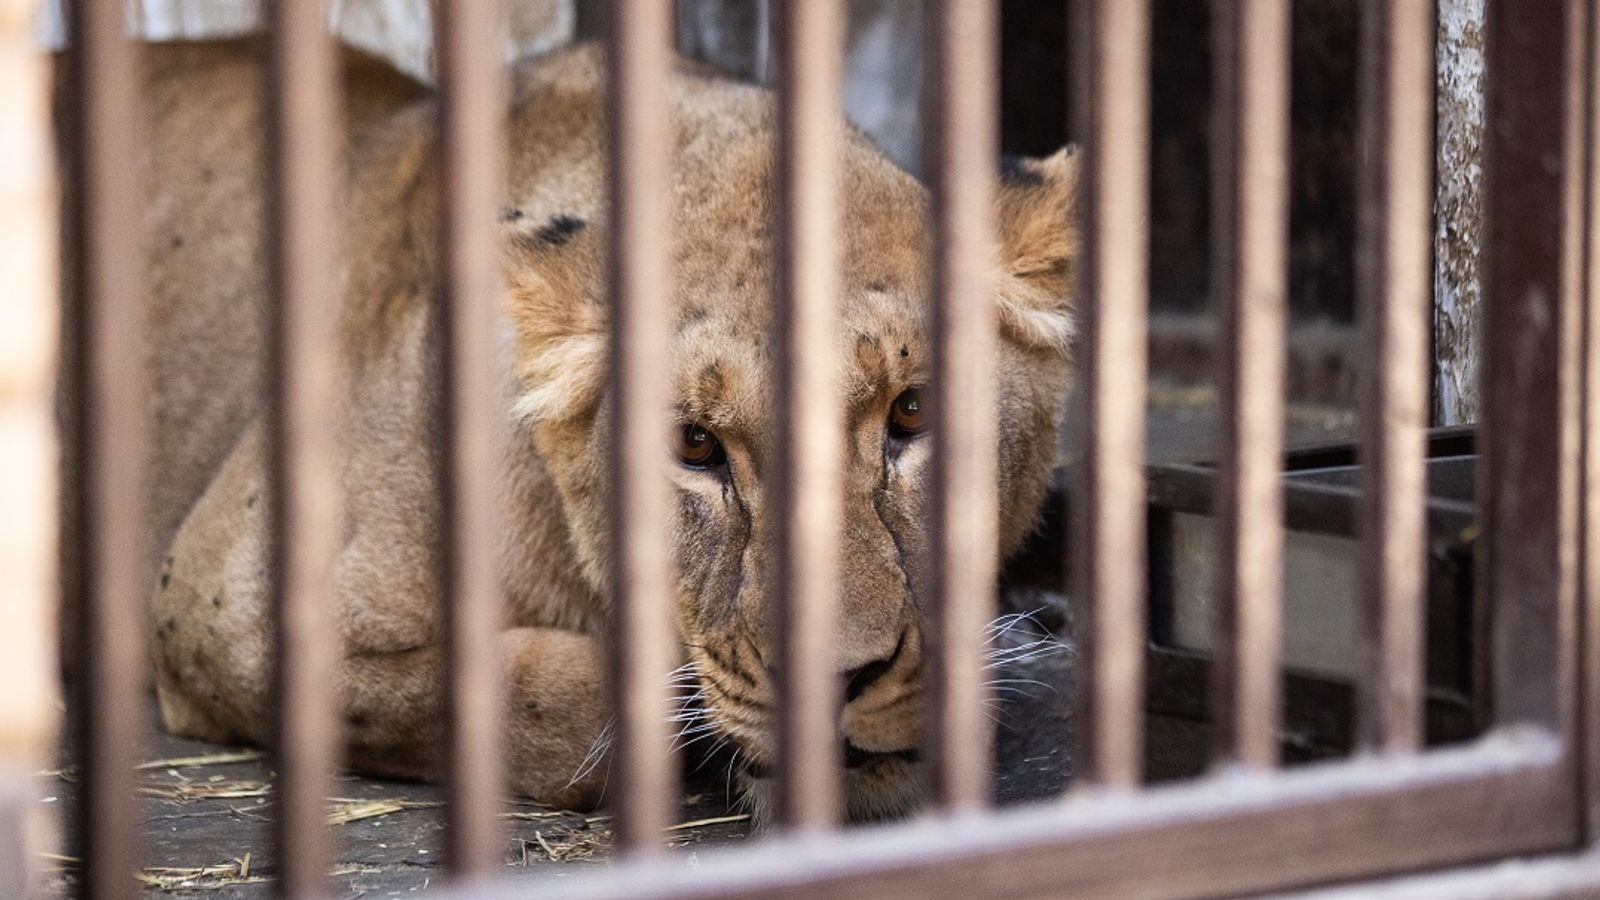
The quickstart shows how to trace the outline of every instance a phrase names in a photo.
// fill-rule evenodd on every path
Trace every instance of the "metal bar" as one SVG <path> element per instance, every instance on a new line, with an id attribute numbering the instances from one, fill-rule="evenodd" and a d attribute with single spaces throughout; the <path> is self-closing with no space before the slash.
<path id="1" fill-rule="evenodd" d="M 697 867 L 658 863 L 559 881 L 563 895 L 594 897 L 775 898 L 829 896 L 1035 896 L 1176 898 L 1246 895 L 1543 851 L 1571 849 L 1576 833 L 1571 821 L 1548 815 L 1573 796 L 1569 773 L 1559 761 L 1560 747 L 1546 735 L 1524 732 L 1418 756 L 1293 769 L 1262 777 L 1197 780 L 1138 793 L 1118 792 L 1083 798 L 1068 811 L 1049 804 L 976 819 L 977 828 L 957 828 L 929 820 L 787 842 L 699 853 Z M 528 882 L 471 895 L 480 898 L 526 895 Z"/>
<path id="2" fill-rule="evenodd" d="M 611 778 L 618 798 L 617 829 L 619 845 L 630 854 L 657 853 L 676 804 L 677 765 L 670 753 L 668 675 L 671 665 L 673 575 L 665 528 L 672 509 L 663 469 L 641 462 L 664 458 L 669 436 L 669 398 L 666 378 L 670 320 L 669 254 L 671 125 L 668 114 L 670 65 L 671 5 L 654 0 L 613 0 L 609 60 L 612 216 L 610 281 L 613 411 L 611 508 L 614 632 L 612 681 L 618 727 Z"/>
<path id="3" fill-rule="evenodd" d="M 1136 786 L 1143 770 L 1143 717 L 1146 598 L 1146 495 L 1143 470 L 1146 351 L 1148 236 L 1147 212 L 1149 135 L 1149 8 L 1146 0 L 1084 0 L 1075 32 L 1079 37 L 1072 82 L 1080 92 L 1075 106 L 1083 155 L 1080 207 L 1082 245 L 1079 304 L 1086 327 L 1079 344 L 1084 365 L 1080 385 L 1086 413 L 1078 465 L 1083 518 L 1074 530 L 1078 597 L 1088 612 L 1081 632 L 1084 664 L 1079 719 L 1083 724 L 1083 761 L 1076 777 L 1089 783 L 1118 787 Z"/>
<path id="4" fill-rule="evenodd" d="M 500 297 L 495 220 L 504 189 L 507 74 L 502 58 L 505 12 L 502 0 L 458 0 L 434 4 L 440 79 L 441 230 L 440 338 L 444 433 L 436 443 L 441 455 L 443 604 L 441 620 L 446 624 L 449 788 L 447 859 L 456 876 L 487 876 L 502 867 L 503 831 L 499 815 L 504 776 L 500 722 L 503 714 L 502 667 L 497 649 L 504 613 L 498 564 L 502 520 L 499 499 L 504 452 L 503 375 L 496 361 L 495 333 Z"/>
<path id="5" fill-rule="evenodd" d="M 1572 645 L 1576 637 L 1578 338 L 1577 230 L 1582 206 L 1574 197 L 1583 167 L 1572 157 L 1579 131 L 1567 101 L 1578 85 L 1570 38 L 1583 0 L 1544 0 L 1536 3 L 1491 3 L 1487 9 L 1486 64 L 1490 73 L 1486 98 L 1483 393 L 1485 416 L 1480 479 L 1486 553 L 1485 572 L 1478 581 L 1493 615 L 1492 695 L 1497 722 L 1535 722 L 1552 727 L 1572 726 L 1571 705 L 1576 703 Z"/>
<path id="6" fill-rule="evenodd" d="M 831 659 L 838 628 L 838 551 L 843 431 L 836 380 L 839 321 L 839 147 L 843 128 L 840 108 L 843 8 L 836 0 L 788 0 L 780 4 L 777 32 L 779 69 L 778 197 L 783 216 L 780 228 L 780 279 L 776 296 L 777 421 L 782 423 L 776 469 L 783 513 L 778 518 L 777 592 L 782 620 L 779 645 L 778 815 L 783 824 L 799 828 L 825 828 L 837 822 L 840 801 L 838 724 L 839 680 Z"/>
<path id="7" fill-rule="evenodd" d="M 1583 299 L 1583 366 L 1582 479 L 1581 509 L 1583 542 L 1581 553 L 1580 607 L 1582 658 L 1581 687 L 1584 766 L 1583 774 L 1586 839 L 1593 845 L 1600 840 L 1600 740 L 1594 736 L 1600 735 L 1600 151 L 1600 43 L 1600 15 L 1590 16 L 1588 43 L 1587 198 L 1585 295 Z"/>
<path id="8" fill-rule="evenodd" d="M 329 677 L 339 656 L 331 609 L 331 574 L 341 533 L 337 425 L 337 295 L 334 202 L 339 193 L 338 73 L 325 3 L 315 0 L 280 0 L 270 6 L 268 90 L 270 282 L 274 301 L 267 325 L 266 391 L 270 532 L 268 574 L 273 580 L 276 617 L 275 734 L 277 891 L 284 896 L 314 896 L 325 892 L 332 840 L 325 815 L 341 739 Z"/>
<path id="9" fill-rule="evenodd" d="M 926 153 L 932 187 L 934 398 L 934 572 L 933 713 L 930 731 L 936 799 L 948 810 L 975 810 L 988 804 L 990 744 L 982 667 L 982 628 L 992 614 L 997 571 L 996 422 L 994 360 L 996 321 L 988 279 L 993 263 L 994 180 L 997 172 L 997 12 L 988 0 L 942 0 L 928 6 L 928 143 Z"/>
<path id="10" fill-rule="evenodd" d="M 1362 524 L 1365 546 L 1361 574 L 1366 609 L 1364 650 L 1367 655 L 1358 720 L 1358 741 L 1365 749 L 1414 753 L 1422 738 L 1423 645 L 1425 586 L 1426 421 L 1428 413 L 1429 331 L 1431 323 L 1430 238 L 1433 9 L 1427 4 L 1401 0 L 1367 0 L 1362 12 L 1361 59 L 1363 142 L 1359 223 L 1362 248 L 1358 258 L 1365 365 L 1362 404 Z"/>
<path id="11" fill-rule="evenodd" d="M 1214 253 L 1214 295 L 1225 311 L 1226 358 L 1222 373 L 1223 437 L 1218 623 L 1214 729 L 1219 761 L 1266 769 L 1278 761 L 1277 728 L 1280 717 L 1279 661 L 1281 653 L 1282 511 L 1281 466 L 1284 388 L 1287 212 L 1288 6 L 1287 0 L 1221 0 L 1212 4 L 1215 31 Z"/>
<path id="12" fill-rule="evenodd" d="M 65 297 L 64 332 L 74 344 L 63 354 L 81 367 L 69 383 L 78 389 L 67 405 L 74 415 L 66 439 L 77 447 L 64 478 L 80 487 L 82 500 L 81 533 L 66 537 L 83 547 L 79 631 L 82 647 L 75 686 L 76 758 L 84 772 L 77 834 L 83 897 L 133 897 L 138 886 L 132 877 L 141 857 L 140 819 L 133 774 L 144 735 L 147 595 L 152 576 L 146 543 L 148 430 L 145 362 L 142 233 L 143 186 L 131 161 L 138 158 L 141 118 L 137 90 L 141 77 L 139 53 L 127 36 L 124 6 L 120 2 L 70 2 L 68 73 L 70 83 L 68 169 L 71 185 L 65 233 L 73 288 Z"/>

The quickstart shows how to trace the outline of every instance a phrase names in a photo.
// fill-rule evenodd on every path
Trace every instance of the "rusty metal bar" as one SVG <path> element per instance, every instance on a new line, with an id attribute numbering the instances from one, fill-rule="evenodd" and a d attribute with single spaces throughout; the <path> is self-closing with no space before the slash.
<path id="1" fill-rule="evenodd" d="M 324 1 L 281 0 L 270 5 L 268 70 L 269 204 L 269 266 L 273 301 L 267 325 L 266 393 L 270 532 L 268 574 L 273 580 L 276 622 L 275 735 L 277 891 L 284 896 L 312 896 L 325 892 L 332 844 L 326 810 L 341 740 L 330 676 L 339 659 L 329 586 L 341 532 L 337 424 L 337 304 L 335 199 L 339 194 L 338 69 Z"/>
<path id="2" fill-rule="evenodd" d="M 1281 458 L 1284 396 L 1287 211 L 1287 148 L 1289 12 L 1288 0 L 1223 0 L 1212 4 L 1215 31 L 1214 257 L 1214 295 L 1223 308 L 1227 344 L 1222 375 L 1223 486 L 1221 495 L 1218 630 L 1214 720 L 1218 760 L 1264 769 L 1276 764 L 1280 699 L 1282 526 Z"/>
<path id="3" fill-rule="evenodd" d="M 81 1 L 68 4 L 69 24 L 68 176 L 71 182 L 65 234 L 73 289 L 65 294 L 64 331 L 71 343 L 64 355 L 79 366 L 68 407 L 74 416 L 65 439 L 77 447 L 64 477 L 82 492 L 81 532 L 65 537 L 83 547 L 79 631 L 82 647 L 75 684 L 76 758 L 84 770 L 77 838 L 84 897 L 133 897 L 141 851 L 140 819 L 133 774 L 144 735 L 147 598 L 152 576 L 146 542 L 148 433 L 144 333 L 143 193 L 136 165 L 142 123 L 137 92 L 141 79 L 139 52 L 128 38 L 122 3 Z"/>
<path id="4" fill-rule="evenodd" d="M 1083 761 L 1077 775 L 1087 783 L 1119 787 L 1136 786 L 1142 773 L 1146 591 L 1146 542 L 1144 461 L 1148 236 L 1147 210 L 1149 135 L 1149 8 L 1147 0 L 1083 0 L 1075 31 L 1079 39 L 1072 82 L 1079 92 L 1075 108 L 1083 156 L 1080 208 L 1082 246 L 1079 303 L 1085 328 L 1080 344 L 1083 366 L 1080 387 L 1086 413 L 1078 462 L 1082 517 L 1074 531 L 1076 592 L 1088 613 L 1081 628 Z"/>
<path id="5" fill-rule="evenodd" d="M 994 182 L 997 171 L 997 12 L 988 0 L 942 0 L 928 6 L 928 143 L 926 153 L 932 190 L 932 256 L 934 299 L 932 306 L 934 431 L 934 572 L 933 713 L 930 730 L 934 788 L 938 800 L 946 809 L 971 810 L 988 805 L 990 752 L 982 662 L 982 628 L 993 612 L 997 570 L 996 423 L 994 357 L 996 324 L 989 273 L 993 265 Z"/>
<path id="6" fill-rule="evenodd" d="M 447 683 L 449 787 L 447 859 L 456 876 L 488 876 L 502 867 L 503 835 L 499 813 L 504 781 L 501 725 L 503 691 L 499 639 L 504 614 L 498 566 L 502 529 L 499 476 L 504 458 L 503 374 L 497 364 L 495 333 L 501 296 L 495 223 L 504 188 L 507 73 L 503 58 L 505 11 L 502 0 L 458 0 L 437 3 L 434 7 L 440 78 L 441 231 L 440 235 L 443 429 L 437 446 L 441 453 L 443 613 L 447 634 Z"/>
<path id="7" fill-rule="evenodd" d="M 1433 10 L 1429 5 L 1405 0 L 1368 0 L 1362 10 L 1361 48 L 1364 158 L 1361 171 L 1359 272 L 1364 353 L 1362 413 L 1363 527 L 1365 546 L 1362 570 L 1367 655 L 1358 720 L 1358 742 L 1368 750 L 1415 752 L 1422 737 L 1423 638 L 1425 590 L 1425 430 L 1428 412 L 1429 330 L 1431 323 L 1431 144 L 1433 60 Z"/>
<path id="8" fill-rule="evenodd" d="M 1487 8 L 1486 63 L 1489 73 L 1486 101 L 1483 386 L 1485 417 L 1480 479 L 1486 555 L 1481 587 L 1494 616 L 1492 664 L 1494 713 L 1499 723 L 1532 722 L 1555 727 L 1573 724 L 1572 705 L 1576 702 L 1573 658 L 1577 517 L 1578 317 L 1577 236 L 1582 204 L 1573 197 L 1583 168 L 1572 156 L 1577 136 L 1567 99 L 1577 86 L 1570 35 L 1577 29 L 1582 0 L 1543 0 L 1537 3 L 1491 4 Z"/>
<path id="9" fill-rule="evenodd" d="M 1579 711 L 1584 735 L 1584 805 L 1586 837 L 1592 845 L 1600 841 L 1600 741 L 1591 737 L 1600 733 L 1600 151 L 1600 30 L 1600 15 L 1590 15 L 1586 83 L 1588 89 L 1587 150 L 1587 211 L 1583 309 L 1582 398 L 1582 529 L 1580 607 L 1582 658 L 1581 687 L 1582 707 Z"/>
<path id="10" fill-rule="evenodd" d="M 618 799 L 617 832 L 620 846 L 631 855 L 657 852 L 676 805 L 677 765 L 670 752 L 668 676 L 672 651 L 673 572 L 664 524 L 672 514 L 665 471 L 644 461 L 666 459 L 669 433 L 668 352 L 670 321 L 669 244 L 671 123 L 668 115 L 672 5 L 655 0 L 614 0 L 610 15 L 609 96 L 612 214 L 610 279 L 613 412 L 611 505 L 614 631 L 612 685 L 618 726 L 611 781 Z"/>
<path id="11" fill-rule="evenodd" d="M 838 555 L 843 426 L 836 388 L 839 324 L 839 147 L 843 128 L 840 109 L 843 9 L 838 0 L 784 0 L 777 11 L 779 79 L 778 192 L 781 221 L 776 301 L 777 419 L 782 425 L 775 468 L 783 512 L 778 518 L 777 593 L 781 618 L 779 643 L 778 816 L 786 826 L 823 829 L 837 822 L 840 802 L 838 720 L 840 685 L 832 662 L 838 626 Z"/>

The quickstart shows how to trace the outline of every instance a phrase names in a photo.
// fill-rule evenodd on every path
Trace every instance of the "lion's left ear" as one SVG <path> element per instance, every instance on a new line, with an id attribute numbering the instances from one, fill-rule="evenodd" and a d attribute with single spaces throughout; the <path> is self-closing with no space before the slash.
<path id="1" fill-rule="evenodd" d="M 1065 350 L 1074 333 L 1071 296 L 1079 248 L 1075 217 L 1079 162 L 1071 148 L 1065 148 L 1044 159 L 1008 159 L 1002 173 L 997 199 L 998 254 L 1006 277 L 999 304 L 1002 329 L 1016 341 L 1043 349 Z"/>

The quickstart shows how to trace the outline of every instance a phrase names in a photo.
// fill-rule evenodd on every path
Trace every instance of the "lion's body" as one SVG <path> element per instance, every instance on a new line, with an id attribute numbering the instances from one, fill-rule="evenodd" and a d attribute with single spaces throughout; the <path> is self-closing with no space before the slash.
<path id="1" fill-rule="evenodd" d="M 507 389 L 506 531 L 503 550 L 507 616 L 502 636 L 511 788 L 545 802 L 582 806 L 599 800 L 607 767 L 593 764 L 608 717 L 603 675 L 607 566 L 605 449 L 611 413 L 605 399 L 603 86 L 598 52 L 583 47 L 524 63 L 516 70 L 505 244 Z M 215 740 L 267 740 L 269 644 L 259 384 L 262 243 L 257 69 L 240 53 L 223 49 L 156 70 L 157 132 L 150 167 L 162 194 L 153 209 L 159 436 L 157 534 L 177 529 L 154 592 L 153 643 L 163 715 L 170 729 Z M 431 104 L 390 85 L 352 106 L 350 186 L 342 244 L 346 527 L 331 594 L 343 654 L 335 682 L 356 768 L 422 778 L 435 772 L 441 729 L 435 490 L 429 444 L 437 404 L 432 325 L 436 192 Z M 671 86 L 677 132 L 673 306 L 678 324 L 671 377 L 681 415 L 715 429 L 729 459 L 721 473 L 674 468 L 680 629 L 715 725 L 758 762 L 769 754 L 766 603 L 771 521 L 762 486 L 775 425 L 767 412 L 773 107 L 766 91 L 682 69 Z M 845 709 L 842 730 L 853 748 L 903 756 L 917 741 L 919 664 L 926 442 L 885 449 L 884 411 L 899 392 L 926 382 L 923 190 L 853 134 L 844 140 L 845 331 L 839 342 L 841 405 L 848 426 L 841 671 L 883 662 L 887 676 Z M 1013 551 L 1032 524 L 1048 478 L 1066 383 L 1067 176 L 1041 163 L 1026 186 L 1002 192 L 1002 227 L 1000 465 L 1003 552 Z M 886 756 L 851 776 L 853 814 L 895 812 L 911 801 L 908 762 Z"/>

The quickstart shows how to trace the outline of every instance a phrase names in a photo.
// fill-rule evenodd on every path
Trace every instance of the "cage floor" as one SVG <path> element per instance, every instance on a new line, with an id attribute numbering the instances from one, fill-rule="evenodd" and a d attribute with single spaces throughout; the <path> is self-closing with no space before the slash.
<path id="1" fill-rule="evenodd" d="M 270 837 L 272 774 L 260 751 L 175 738 L 160 731 L 152 702 L 151 728 L 139 777 L 144 806 L 145 865 L 135 876 L 148 893 L 250 898 L 270 896 L 274 863 Z M 1002 598 L 1005 609 L 1034 616 L 1006 637 L 1003 646 L 1019 647 L 1046 637 L 1045 643 L 1010 654 L 996 689 L 996 802 L 1007 805 L 1060 794 L 1070 773 L 1072 684 L 1071 617 L 1061 593 L 1011 586 Z M 327 808 L 337 841 L 330 883 L 337 897 L 404 897 L 442 881 L 443 792 L 438 786 L 343 775 Z M 509 798 L 505 810 L 505 874 L 569 875 L 607 860 L 613 842 L 606 814 L 552 809 Z M 715 846 L 757 839 L 730 786 L 727 758 L 711 757 L 689 764 L 681 817 L 667 837 L 677 853 L 693 855 Z M 1149 428 L 1152 461 L 1191 461 L 1211 457 L 1216 431 L 1213 397 L 1207 391 L 1153 390 Z M 1209 741 L 1204 723 L 1149 716 L 1147 776 L 1156 779 L 1192 774 Z M 1349 437 L 1350 419 L 1334 410 L 1290 410 L 1289 445 L 1324 443 Z M 57 815 L 58 834 L 69 833 L 77 791 L 76 770 L 65 761 L 38 778 L 38 800 Z M 63 840 L 42 862 L 51 894 L 69 894 L 75 884 L 76 850 Z"/>

